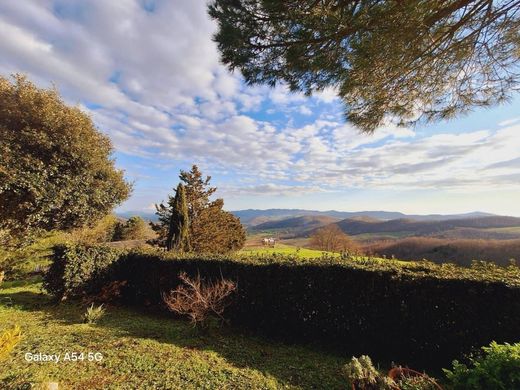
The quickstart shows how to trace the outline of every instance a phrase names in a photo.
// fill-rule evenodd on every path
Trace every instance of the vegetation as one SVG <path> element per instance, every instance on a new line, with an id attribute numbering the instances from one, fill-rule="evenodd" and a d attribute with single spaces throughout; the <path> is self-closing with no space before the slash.
<path id="1" fill-rule="evenodd" d="M 520 265 L 520 240 L 455 240 L 421 237 L 407 238 L 401 240 L 387 241 L 367 245 L 363 248 L 366 252 L 389 257 L 394 256 L 397 258 L 405 260 L 416 260 L 425 259 L 439 263 L 446 263 L 450 262 L 463 266 L 469 266 L 476 259 L 480 259 L 493 262 L 498 265 L 507 266 L 511 264 L 515 264 Z"/>
<path id="2" fill-rule="evenodd" d="M 18 286 L 6 286 L 0 289 L 0 325 L 9 326 L 14 320 L 24 324 L 24 336 L 19 346 L 2 365 L 0 371 L 0 389 L 11 390 L 22 388 L 24 383 L 41 384 L 48 382 L 59 382 L 59 388 L 84 390 L 133 388 L 168 389 L 302 389 L 323 388 L 340 390 L 345 388 L 340 372 L 344 358 L 302 347 L 288 345 L 246 335 L 235 329 L 224 328 L 210 335 L 194 331 L 187 321 L 167 318 L 121 307 L 114 306 L 95 327 L 81 323 L 83 307 L 72 302 L 64 302 L 56 306 L 49 296 L 40 294 L 39 285 L 31 283 Z M 24 353 L 46 351 L 62 354 L 60 364 L 38 364 L 25 361 Z M 63 361 L 63 354 L 67 352 L 102 353 L 102 361 Z M 10 307 L 3 305 L 5 296 L 12 298 L 14 304 Z"/>
<path id="3" fill-rule="evenodd" d="M 7 329 L 0 333 L 0 362 L 6 359 L 20 341 L 22 337 L 21 329 L 18 325 L 14 325 L 12 329 Z"/>
<path id="4" fill-rule="evenodd" d="M 115 241 L 136 240 L 149 238 L 151 236 L 149 227 L 148 227 L 146 222 L 142 218 L 138 216 L 131 216 L 128 220 L 124 221 L 117 221 L 114 229 L 114 233 L 110 240 L 103 241 Z"/>
<path id="5" fill-rule="evenodd" d="M 190 319 L 193 325 L 198 327 L 207 328 L 211 317 L 215 317 L 219 320 L 224 321 L 223 313 L 225 308 L 230 304 L 229 297 L 236 289 L 236 284 L 229 280 L 223 279 L 213 282 L 204 282 L 198 274 L 195 278 L 190 278 L 186 273 L 180 272 L 179 279 L 183 282 L 180 286 L 166 294 L 163 294 L 163 300 L 171 311 L 181 315 L 187 315 Z"/>
<path id="6" fill-rule="evenodd" d="M 84 322 L 88 324 L 94 324 L 98 322 L 105 314 L 106 310 L 103 306 L 103 304 L 96 306 L 95 306 L 93 302 L 87 309 L 84 315 Z"/>
<path id="7" fill-rule="evenodd" d="M 264 256 L 269 257 L 277 256 L 299 258 L 303 259 L 310 258 L 319 258 L 325 256 L 339 256 L 339 253 L 328 253 L 318 250 L 277 243 L 273 249 L 273 247 L 253 246 L 246 247 L 240 250 L 239 254 L 252 257 L 260 257 Z"/>
<path id="8" fill-rule="evenodd" d="M 343 367 L 343 371 L 349 383 L 359 390 L 377 390 L 392 389 L 392 381 L 386 376 L 381 374 L 373 365 L 372 361 L 369 356 L 363 355 L 359 358 L 354 357 Z"/>
<path id="9" fill-rule="evenodd" d="M 445 1 L 317 1 L 213 0 L 209 6 L 209 13 L 219 24 L 215 37 L 223 61 L 231 69 L 239 69 L 249 84 L 264 83 L 272 86 L 285 81 L 293 91 L 302 91 L 308 94 L 333 86 L 344 103 L 347 120 L 364 131 L 371 132 L 391 117 L 397 118 L 400 124 L 420 119 L 431 120 L 450 117 L 468 111 L 476 106 L 487 106 L 503 101 L 520 81 L 517 64 L 520 51 L 520 38 L 518 34 L 520 22 L 520 2 L 514 0 L 492 1 L 453 0 Z"/>
<path id="10" fill-rule="evenodd" d="M 69 244 L 65 244 L 54 247 L 53 261 L 48 271 L 45 275 L 44 284 L 45 289 L 54 295 L 57 299 L 64 299 L 68 297 L 85 296 L 93 292 L 99 292 L 103 286 L 107 283 L 106 272 L 119 258 L 122 252 L 105 246 L 90 246 Z"/>
<path id="11" fill-rule="evenodd" d="M 335 224 L 331 224 L 318 229 L 311 235 L 310 246 L 317 249 L 329 252 L 345 252 L 355 254 L 360 252 L 360 247 Z"/>
<path id="12" fill-rule="evenodd" d="M 311 259 L 277 256 L 266 257 L 181 255 L 162 251 L 116 251 L 105 248 L 57 248 L 56 259 L 46 278 L 46 286 L 59 297 L 64 291 L 71 296 L 91 296 L 98 293 L 102 286 L 114 281 L 125 281 L 126 285 L 122 292 L 121 301 L 128 304 L 162 307 L 161 295 L 179 287 L 178 275 L 182 271 L 192 278 L 198 275 L 207 280 L 232 279 L 240 288 L 224 315 L 232 324 L 291 342 L 315 342 L 342 352 L 367 353 L 383 362 L 393 359 L 421 368 L 444 365 L 475 347 L 487 344 L 492 340 L 515 342 L 517 335 L 517 319 L 520 314 L 520 269 L 516 267 L 501 268 L 484 262 L 467 268 L 423 262 L 413 263 L 365 258 L 325 257 Z M 488 313 L 488 307 L 493 307 L 493 316 Z"/>
<path id="13" fill-rule="evenodd" d="M 16 75 L 13 82 L 0 76 L 0 167 L 0 229 L 8 233 L 5 238 L 21 237 L 40 230 L 71 229 L 96 222 L 129 196 L 131 186 L 123 179 L 123 172 L 115 168 L 111 155 L 113 151 L 109 138 L 97 131 L 90 117 L 76 107 L 67 106 L 55 90 L 39 89 L 23 76 Z"/>
<path id="14" fill-rule="evenodd" d="M 102 218 L 93 225 L 74 229 L 70 233 L 70 240 L 76 242 L 88 244 L 104 243 L 116 239 L 121 227 L 121 222 L 114 214 L 109 214 Z"/>
<path id="15" fill-rule="evenodd" d="M 188 207 L 185 190 L 183 185 L 179 183 L 173 202 L 171 213 L 167 239 L 166 240 L 166 246 L 167 250 L 174 250 L 180 252 L 189 252 L 191 248 L 190 244 L 189 229 L 189 224 Z"/>
<path id="16" fill-rule="evenodd" d="M 450 383 L 450 389 L 457 390 L 483 390 L 490 389 L 503 390 L 516 389 L 520 388 L 520 343 L 499 345 L 493 341 L 488 347 L 482 347 L 482 353 L 470 358 L 469 366 L 456 361 L 453 362 L 453 370 L 444 370 L 447 377 Z"/>
<path id="17" fill-rule="evenodd" d="M 196 253 L 225 253 L 235 251 L 243 247 L 246 237 L 245 231 L 238 218 L 223 209 L 224 203 L 222 199 L 210 200 L 217 188 L 210 186 L 211 176 L 204 178 L 197 166 L 193 165 L 189 172 L 181 171 L 179 178 L 183 184 L 188 209 L 189 233 L 190 250 Z M 176 234 L 169 230 L 173 220 L 175 227 L 179 213 L 176 204 L 176 197 L 170 195 L 168 202 L 156 205 L 158 219 L 158 223 L 152 223 L 152 227 L 159 236 L 154 242 L 163 247 L 167 247 L 167 242 L 169 234 Z"/>
<path id="18" fill-rule="evenodd" d="M 43 234 L 29 243 L 19 247 L 0 246 L 0 272 L 4 272 L 6 280 L 12 280 L 21 279 L 35 273 L 39 273 L 45 270 L 50 263 L 49 257 L 53 252 L 52 247 L 66 241 L 66 234 L 59 232 L 48 232 Z"/>

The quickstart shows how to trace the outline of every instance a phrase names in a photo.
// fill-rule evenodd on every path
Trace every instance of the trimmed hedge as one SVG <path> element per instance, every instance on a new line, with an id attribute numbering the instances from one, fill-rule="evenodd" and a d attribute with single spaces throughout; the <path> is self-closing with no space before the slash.
<path id="1" fill-rule="evenodd" d="M 507 269 L 481 264 L 469 269 L 452 266 L 440 266 L 429 263 L 403 265 L 393 261 L 368 260 L 363 261 L 326 258 L 306 260 L 279 257 L 263 258 L 203 258 L 192 256 L 179 258 L 162 252 L 141 252 L 122 252 L 116 266 L 110 261 L 103 279 L 128 281 L 122 296 L 128 304 L 162 306 L 161 293 L 177 287 L 180 270 L 209 279 L 224 277 L 237 282 L 238 291 L 226 314 L 232 323 L 289 342 L 319 343 L 349 355 L 368 354 L 380 360 L 392 360 L 415 367 L 431 368 L 444 366 L 472 349 L 492 342 L 516 342 L 520 336 L 520 269 L 511 267 Z M 99 286 L 99 279 L 92 283 Z"/>
<path id="2" fill-rule="evenodd" d="M 45 274 L 43 286 L 50 293 L 59 299 L 70 297 L 78 297 L 98 292 L 110 279 L 114 274 L 114 272 L 109 272 L 110 266 L 116 263 L 116 261 L 121 259 L 122 251 L 104 246 L 92 246 L 84 245 L 64 244 L 53 247 L 52 263 L 47 273 Z"/>

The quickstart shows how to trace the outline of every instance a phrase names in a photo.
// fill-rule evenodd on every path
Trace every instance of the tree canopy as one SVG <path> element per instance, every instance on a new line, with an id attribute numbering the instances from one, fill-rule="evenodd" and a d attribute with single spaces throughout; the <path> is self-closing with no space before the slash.
<path id="1" fill-rule="evenodd" d="M 182 237 L 189 237 L 189 245 L 182 245 L 183 251 L 190 250 L 197 253 L 225 253 L 243 248 L 246 236 L 245 231 L 239 219 L 232 214 L 223 210 L 224 203 L 223 199 L 209 200 L 217 189 L 210 186 L 211 176 L 204 177 L 197 166 L 193 165 L 190 171 L 181 171 L 179 176 L 186 201 L 187 218 L 182 217 L 183 221 L 188 220 L 189 230 L 188 234 L 183 233 Z M 177 195 L 179 187 L 175 190 L 175 196 L 169 196 L 168 202 L 156 205 L 158 223 L 152 223 L 152 227 L 159 237 L 154 242 L 159 245 L 168 248 L 168 243 L 172 238 L 171 234 L 177 232 L 179 210 L 184 208 L 181 199 Z M 172 221 L 176 231 L 171 231 Z"/>
<path id="2" fill-rule="evenodd" d="M 447 118 L 466 112 L 477 106 L 487 106 L 504 101 L 518 88 L 520 48 L 520 0 L 410 0 L 400 1 L 378 0 L 215 0 L 209 4 L 209 13 L 218 23 L 218 30 L 214 37 L 220 50 L 222 61 L 232 69 L 240 70 L 248 84 L 267 84 L 273 86 L 281 82 L 286 83 L 292 91 L 302 91 L 308 95 L 328 87 L 335 88 L 344 104 L 346 118 L 363 131 L 371 132 L 388 121 L 394 121 L 401 125 Z"/>
<path id="3" fill-rule="evenodd" d="M 66 105 L 55 89 L 39 89 L 22 75 L 15 75 L 12 83 L 8 78 L 0 77 L 0 230 L 8 231 L 12 237 L 23 235 L 40 230 L 69 229 L 93 223 L 110 212 L 117 205 L 129 197 L 131 186 L 123 177 L 123 171 L 116 169 L 112 157 L 113 149 L 109 138 L 96 129 L 90 117 L 78 108 Z"/>

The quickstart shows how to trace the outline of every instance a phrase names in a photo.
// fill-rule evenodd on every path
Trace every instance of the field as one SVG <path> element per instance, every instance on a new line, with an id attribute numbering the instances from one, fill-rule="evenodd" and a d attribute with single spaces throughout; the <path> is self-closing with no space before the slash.
<path id="1" fill-rule="evenodd" d="M 3 364 L 0 374 L 0 389 L 11 389 L 25 382 L 40 383 L 59 382 L 60 389 L 123 389 L 136 388 L 177 389 L 302 389 L 316 388 L 339 389 L 344 388 L 345 383 L 341 375 L 341 367 L 346 359 L 301 348 L 270 342 L 229 329 L 215 329 L 208 334 L 201 334 L 186 321 L 153 314 L 140 313 L 127 308 L 109 307 L 106 316 L 96 325 L 83 324 L 81 318 L 86 306 L 75 303 L 52 304 L 48 296 L 41 292 L 39 283 L 34 280 L 28 283 L 18 282 L 7 282 L 0 290 L 0 322 L 2 329 L 16 323 L 22 327 L 23 339 L 7 362 Z M 63 360 L 65 352 L 100 352 L 104 356 L 101 362 L 90 362 L 86 361 L 50 363 L 25 361 L 24 356 L 26 352 L 60 353 Z"/>
<path id="2" fill-rule="evenodd" d="M 325 254 L 329 256 L 339 256 L 338 253 L 327 252 L 290 245 L 282 243 L 277 243 L 274 247 L 256 246 L 248 246 L 241 250 L 239 253 L 250 255 L 270 255 L 275 254 L 288 255 L 292 255 L 297 256 L 303 258 L 312 258 L 321 257 Z"/>

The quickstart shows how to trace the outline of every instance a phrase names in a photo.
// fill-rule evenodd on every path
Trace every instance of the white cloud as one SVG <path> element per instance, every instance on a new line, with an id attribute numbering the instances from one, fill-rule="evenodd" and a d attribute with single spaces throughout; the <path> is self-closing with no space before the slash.
<path id="1" fill-rule="evenodd" d="M 309 99 L 300 93 L 291 93 L 283 84 L 271 90 L 264 86 L 246 87 L 238 74 L 230 74 L 220 62 L 215 43 L 210 40 L 216 25 L 207 17 L 205 1 L 156 2 L 153 12 L 147 11 L 139 1 L 72 0 L 46 1 L 0 1 L 0 69 L 3 73 L 24 72 L 42 86 L 54 82 L 70 103 L 79 103 L 91 114 L 97 125 L 111 137 L 117 150 L 146 160 L 150 171 L 159 166 L 170 172 L 177 161 L 197 163 L 230 178 L 229 193 L 253 195 L 269 194 L 283 195 L 326 190 L 333 188 L 440 188 L 457 189 L 519 186 L 520 131 L 519 118 L 503 121 L 498 130 L 471 131 L 459 134 L 440 131 L 438 135 L 420 136 L 410 129 L 387 124 L 371 135 L 362 134 L 341 118 L 340 105 L 335 88 L 327 88 Z M 263 184 L 240 186 L 237 178 Z M 269 123 L 270 115 L 277 117 Z"/>

